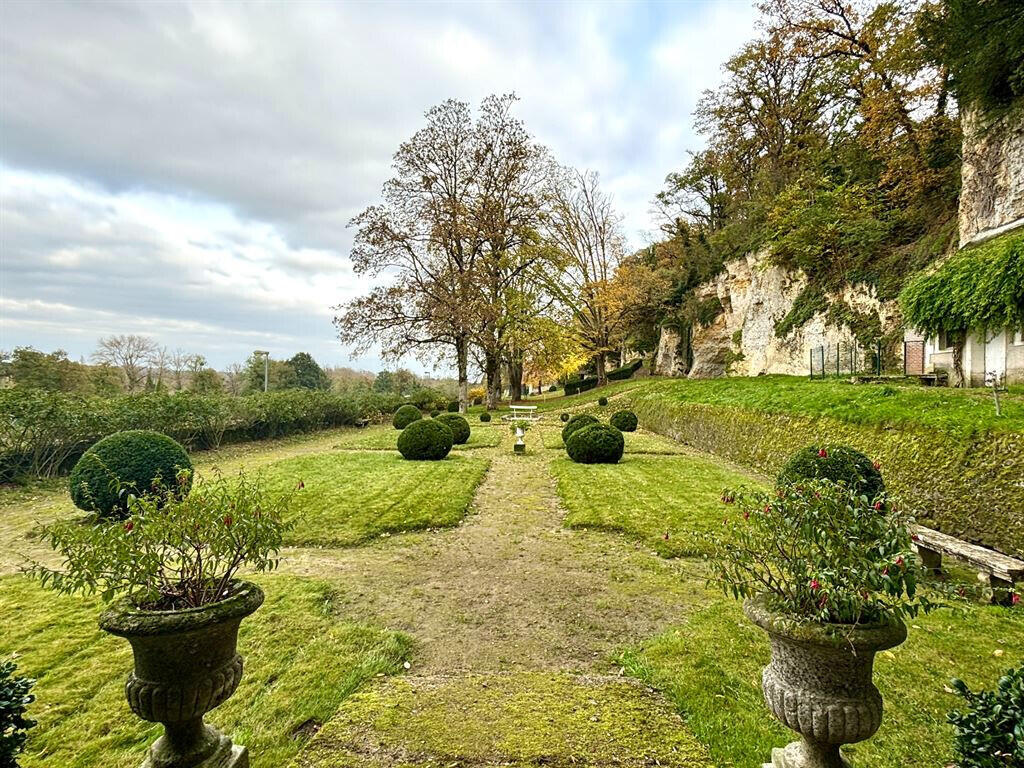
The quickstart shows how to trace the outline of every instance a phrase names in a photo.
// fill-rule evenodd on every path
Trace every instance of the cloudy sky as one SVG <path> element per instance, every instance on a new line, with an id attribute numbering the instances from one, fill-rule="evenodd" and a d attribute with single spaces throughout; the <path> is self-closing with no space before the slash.
<path id="1" fill-rule="evenodd" d="M 690 122 L 699 93 L 720 81 L 720 64 L 754 33 L 755 14 L 748 0 L 711 0 L 652 4 L 599 2 L 467 3 L 102 3 L 2 2 L 0 6 L 0 350 L 25 345 L 87 357 L 102 334 L 140 332 L 165 345 L 202 353 L 218 368 L 245 358 L 253 348 L 267 348 L 278 358 L 306 349 L 324 364 L 379 368 L 374 352 L 355 358 L 334 339 L 331 307 L 366 291 L 367 284 L 350 271 L 348 219 L 376 199 L 397 145 L 420 127 L 424 110 L 450 96 L 475 103 L 489 93 L 518 93 L 518 114 L 563 163 L 596 170 L 615 199 L 633 246 L 643 245 L 653 225 L 647 209 L 666 174 L 701 144 Z"/>

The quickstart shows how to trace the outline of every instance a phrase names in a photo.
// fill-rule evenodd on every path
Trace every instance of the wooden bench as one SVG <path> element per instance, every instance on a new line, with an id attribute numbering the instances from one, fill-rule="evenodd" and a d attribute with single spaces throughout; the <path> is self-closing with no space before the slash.
<path id="1" fill-rule="evenodd" d="M 915 375 L 923 386 L 947 386 L 948 382 L 948 373 L 944 371 L 940 371 L 933 373 L 917 374 Z"/>
<path id="2" fill-rule="evenodd" d="M 1015 582 L 1024 581 L 1024 561 L 1020 560 L 984 547 L 968 543 L 949 535 L 925 527 L 917 526 L 914 530 L 915 537 L 915 547 L 925 567 L 936 574 L 941 572 L 943 554 L 949 555 L 969 564 L 979 572 L 979 579 L 987 580 L 992 590 L 992 602 L 999 604 L 1010 604 Z"/>
<path id="3" fill-rule="evenodd" d="M 364 428 L 368 426 L 371 420 L 364 418 L 358 419 L 354 422 L 355 427 Z"/>

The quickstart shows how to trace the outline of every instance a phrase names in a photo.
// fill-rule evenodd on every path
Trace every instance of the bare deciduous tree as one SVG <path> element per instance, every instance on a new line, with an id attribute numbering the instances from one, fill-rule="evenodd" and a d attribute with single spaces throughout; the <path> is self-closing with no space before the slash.
<path id="1" fill-rule="evenodd" d="M 99 340 L 97 350 L 91 355 L 94 362 L 110 365 L 119 369 L 123 377 L 126 391 L 130 393 L 138 391 L 144 383 L 149 366 L 158 350 L 157 345 L 148 337 L 132 334 L 110 335 Z"/>

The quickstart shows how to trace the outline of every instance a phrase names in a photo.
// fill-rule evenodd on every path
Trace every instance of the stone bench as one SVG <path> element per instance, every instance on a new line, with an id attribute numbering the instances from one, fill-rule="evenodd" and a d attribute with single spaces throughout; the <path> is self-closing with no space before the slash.
<path id="1" fill-rule="evenodd" d="M 1024 581 L 1024 561 L 1020 560 L 984 547 L 965 542 L 955 537 L 927 528 L 919 526 L 913 530 L 916 536 L 915 547 L 925 567 L 936 574 L 941 572 L 943 554 L 949 555 L 967 563 L 979 572 L 979 578 L 988 582 L 993 591 L 992 602 L 999 604 L 1006 604 L 1010 602 L 1015 582 Z"/>

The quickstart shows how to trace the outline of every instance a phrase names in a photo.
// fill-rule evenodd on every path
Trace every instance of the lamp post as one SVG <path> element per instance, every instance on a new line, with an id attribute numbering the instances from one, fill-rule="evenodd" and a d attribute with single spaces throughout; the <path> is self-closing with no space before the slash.
<path id="1" fill-rule="evenodd" d="M 264 392 L 268 392 L 269 366 L 269 351 L 261 350 L 255 350 L 254 355 L 262 355 L 264 358 Z"/>

